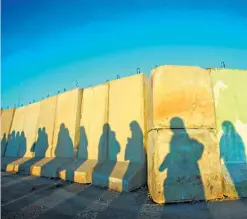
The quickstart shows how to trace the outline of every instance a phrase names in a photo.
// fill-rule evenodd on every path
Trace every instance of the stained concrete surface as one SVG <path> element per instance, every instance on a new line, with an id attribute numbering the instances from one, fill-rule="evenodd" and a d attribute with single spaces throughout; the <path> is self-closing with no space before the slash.
<path id="1" fill-rule="evenodd" d="M 116 219 L 121 218 L 128 219 L 141 219 L 155 218 L 178 219 L 182 218 L 191 219 L 205 218 L 210 219 L 218 218 L 231 219 L 242 219 L 247 218 L 247 199 L 237 200 L 227 200 L 215 202 L 205 202 L 159 205 L 153 203 L 148 195 L 147 188 L 142 188 L 130 193 L 119 193 L 91 185 L 83 185 L 55 179 L 50 179 L 42 177 L 37 177 L 1 172 L 1 212 L 2 218 L 55 218 L 91 218 Z"/>

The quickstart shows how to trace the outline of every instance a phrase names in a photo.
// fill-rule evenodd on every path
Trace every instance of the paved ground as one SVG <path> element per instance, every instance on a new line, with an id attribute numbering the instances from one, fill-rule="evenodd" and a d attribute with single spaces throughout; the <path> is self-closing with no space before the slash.
<path id="1" fill-rule="evenodd" d="M 83 185 L 75 184 L 59 180 L 55 180 L 14 174 L 1 173 L 1 183 L 2 187 L 1 194 L 1 210 L 2 218 L 28 218 L 63 219 L 67 218 L 76 219 L 82 218 L 113 219 L 137 219 L 141 218 L 146 219 L 151 218 L 178 219 L 182 218 L 189 219 L 196 219 L 200 218 L 215 219 L 221 218 L 228 219 L 247 219 L 247 199 L 231 201 L 210 202 L 208 203 L 203 202 L 192 204 L 169 204 L 164 206 L 155 204 L 149 199 L 145 188 L 132 193 L 125 193 L 121 194 L 90 185 Z"/>

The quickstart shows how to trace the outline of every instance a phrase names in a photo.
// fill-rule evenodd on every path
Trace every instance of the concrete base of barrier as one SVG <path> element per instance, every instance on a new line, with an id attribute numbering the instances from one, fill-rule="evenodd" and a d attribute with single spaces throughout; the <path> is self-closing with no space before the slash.
<path id="1" fill-rule="evenodd" d="M 92 184 L 104 187 L 108 187 L 109 189 L 121 192 L 123 191 L 126 192 L 132 191 L 146 184 L 146 175 L 147 177 L 146 169 L 145 165 L 143 165 L 135 163 L 130 163 L 127 161 L 119 162 L 109 161 L 98 168 L 97 168 L 93 174 Z"/>
<path id="2" fill-rule="evenodd" d="M 44 158 L 40 160 L 33 165 L 31 167 L 30 174 L 34 176 L 42 176 L 47 177 L 54 178 L 58 177 L 58 170 L 64 166 L 70 165 L 68 164 L 74 161 L 73 160 L 72 158 Z"/>
<path id="3" fill-rule="evenodd" d="M 198 200 L 213 200 L 223 197 L 222 181 L 222 177 L 219 156 L 219 151 L 217 147 L 217 139 L 215 130 L 207 129 L 162 129 L 149 132 L 148 161 L 148 187 L 153 200 L 158 204 L 177 202 L 184 202 Z"/>
<path id="4" fill-rule="evenodd" d="M 222 164 L 221 169 L 222 167 L 223 181 L 223 191 L 225 196 L 233 198 L 240 198 L 247 197 L 247 164 L 240 164 L 234 163 L 236 164 Z"/>
<path id="5" fill-rule="evenodd" d="M 87 160 L 79 159 L 77 160 L 65 167 L 60 169 L 58 174 L 60 179 L 71 181 L 78 183 L 86 184 L 92 182 L 92 174 L 97 167 L 99 167 L 98 161 L 96 160 Z"/>
<path id="6" fill-rule="evenodd" d="M 20 159 L 20 163 L 19 161 L 15 166 L 15 172 L 17 172 L 21 174 L 28 175 L 31 173 L 31 169 L 32 165 L 33 165 L 42 159 L 43 159 L 45 158 L 37 157 L 33 157 L 35 158 L 24 159 Z"/>
<path id="7" fill-rule="evenodd" d="M 10 165 L 9 169 L 10 168 L 11 170 L 11 166 L 10 164 L 15 161 L 21 158 L 17 157 L 2 157 L 1 160 L 1 171 L 6 171 L 8 165 L 9 166 Z"/>
<path id="8" fill-rule="evenodd" d="M 7 164 L 6 168 L 6 172 L 19 172 L 19 167 L 24 163 L 32 159 L 31 157 L 20 157 L 22 158 L 18 158 L 10 163 Z"/>

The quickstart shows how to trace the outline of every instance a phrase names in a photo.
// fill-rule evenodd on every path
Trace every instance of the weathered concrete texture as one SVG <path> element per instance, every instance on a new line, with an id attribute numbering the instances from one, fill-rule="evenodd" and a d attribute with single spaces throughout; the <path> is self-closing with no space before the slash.
<path id="1" fill-rule="evenodd" d="M 12 162 L 7 165 L 6 170 L 8 172 L 18 172 L 19 168 L 19 167 L 22 163 L 26 162 L 31 159 L 34 155 L 33 150 L 34 144 L 36 139 L 37 129 L 38 118 L 40 109 L 40 102 L 26 106 L 24 109 L 25 111 L 25 117 L 24 126 L 23 130 L 25 138 L 25 144 L 20 145 L 19 148 L 17 157 L 20 157 L 16 161 Z"/>
<path id="2" fill-rule="evenodd" d="M 146 93 L 144 85 L 146 84 L 146 78 L 144 74 L 139 74 L 139 75 L 128 77 L 110 82 L 109 97 L 109 117 L 108 124 L 109 122 L 108 145 L 108 160 L 101 167 L 97 168 L 93 174 L 93 184 L 107 187 L 119 191 L 130 191 L 146 183 L 146 165 L 145 144 L 146 126 L 145 118 L 146 120 L 145 97 Z"/>
<path id="3" fill-rule="evenodd" d="M 223 196 L 222 191 L 222 179 L 219 161 L 219 151 L 217 145 L 217 140 L 215 131 L 210 129 L 162 129 L 158 131 L 153 131 L 149 133 L 148 162 L 148 184 L 151 195 L 154 201 L 158 203 L 181 202 L 191 200 L 207 200 L 219 198 Z"/>
<path id="4" fill-rule="evenodd" d="M 3 157 L 5 153 L 8 140 L 10 131 L 13 118 L 15 110 L 14 108 L 10 109 L 1 110 L 1 143 L 1 156 Z"/>
<path id="5" fill-rule="evenodd" d="M 83 98 L 81 108 L 80 135 L 80 140 L 78 154 L 78 158 L 74 162 L 67 166 L 61 169 L 59 173 L 59 177 L 65 180 L 73 181 L 79 183 L 92 183 L 92 174 L 96 167 L 103 163 L 107 157 L 107 146 L 108 126 L 106 125 L 108 118 L 108 101 L 109 83 L 105 84 L 83 90 Z"/>
<path id="6" fill-rule="evenodd" d="M 82 89 L 75 89 L 58 95 L 56 110 L 56 115 L 54 131 L 52 147 L 52 157 L 74 157 L 77 153 L 79 142 L 80 120 L 80 114 L 82 95 Z"/>
<path id="7" fill-rule="evenodd" d="M 39 114 L 36 127 L 34 129 L 36 133 L 35 136 L 35 141 L 31 150 L 32 154 L 33 152 L 33 156 L 31 159 L 23 158 L 19 160 L 15 161 L 18 163 L 15 166 L 15 171 L 18 171 L 23 174 L 30 174 L 31 168 L 35 163 L 39 161 L 45 157 L 51 157 L 52 143 L 54 127 L 57 100 L 57 96 L 54 96 L 41 101 L 40 103 L 40 107 Z"/>
<path id="8" fill-rule="evenodd" d="M 222 170 L 224 178 L 224 194 L 230 197 L 247 197 L 247 131 L 247 109 L 246 86 L 244 82 L 247 81 L 247 71 L 242 70 L 220 69 L 208 69 L 208 71 L 211 75 L 213 83 L 213 87 L 216 111 L 218 138 L 220 150 L 220 155 L 222 166 Z"/>
<path id="9" fill-rule="evenodd" d="M 5 171 L 8 164 L 12 162 L 13 161 L 18 159 L 19 148 L 25 148 L 26 146 L 26 139 L 24 131 L 25 115 L 25 107 L 21 107 L 21 108 L 16 109 L 14 115 L 9 135 L 8 143 L 5 151 L 5 155 L 1 160 L 1 169 Z"/>
<path id="10" fill-rule="evenodd" d="M 161 66 L 156 68 L 152 71 L 151 78 L 152 99 L 153 127 L 148 128 L 170 128 L 169 120 L 174 117 L 179 117 L 184 120 L 186 128 L 215 128 L 215 113 L 212 92 L 211 78 L 208 72 L 200 67 L 184 66 Z M 181 128 L 179 125 L 174 123 L 172 128 Z"/>
<path id="11" fill-rule="evenodd" d="M 80 113 L 82 94 L 82 89 L 75 89 L 58 95 L 57 99 L 56 108 L 56 113 L 54 129 L 52 135 L 53 135 L 52 144 L 51 157 L 47 157 L 40 160 L 31 166 L 31 174 L 36 176 L 57 177 L 60 168 L 69 164 L 77 154 L 77 150 L 79 142 L 79 131 Z"/>

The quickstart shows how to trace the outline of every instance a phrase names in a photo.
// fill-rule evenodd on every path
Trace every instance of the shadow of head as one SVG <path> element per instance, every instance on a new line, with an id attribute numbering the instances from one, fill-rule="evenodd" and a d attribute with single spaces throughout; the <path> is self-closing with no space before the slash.
<path id="1" fill-rule="evenodd" d="M 184 122 L 181 118 L 177 117 L 175 117 L 171 119 L 170 122 L 170 128 L 174 133 L 179 130 L 181 131 L 183 129 L 185 130 L 186 129 L 184 123 Z"/>
<path id="2" fill-rule="evenodd" d="M 226 120 L 226 122 L 225 120 L 222 124 L 222 130 L 224 134 L 227 134 L 236 132 L 235 129 L 234 124 L 233 126 L 232 122 Z"/>
<path id="3" fill-rule="evenodd" d="M 130 124 L 130 128 L 132 135 L 133 137 L 133 135 L 141 137 L 143 135 L 142 132 L 141 128 L 137 121 L 132 121 Z"/>

